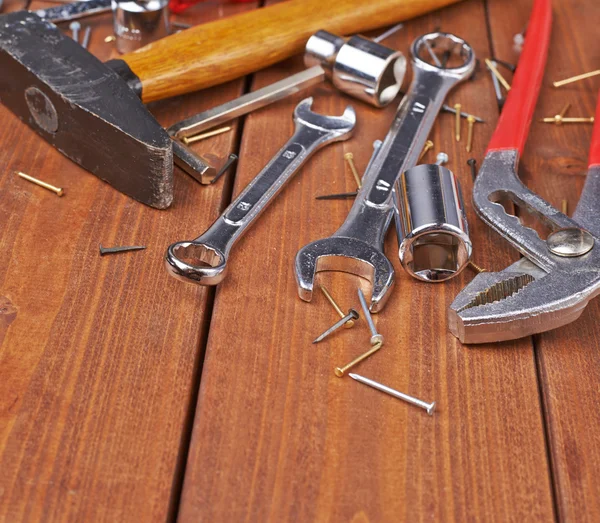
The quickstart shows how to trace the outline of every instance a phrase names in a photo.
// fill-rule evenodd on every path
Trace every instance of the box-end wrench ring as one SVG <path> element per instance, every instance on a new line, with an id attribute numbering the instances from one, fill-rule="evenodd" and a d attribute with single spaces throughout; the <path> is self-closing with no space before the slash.
<path id="1" fill-rule="evenodd" d="M 302 248 L 296 256 L 295 268 L 299 297 L 310 302 L 316 272 L 331 270 L 347 272 L 369 279 L 372 283 L 371 310 L 376 313 L 382 309 L 393 285 L 395 277 L 393 266 L 383 251 L 384 238 L 392 216 L 392 190 L 401 172 L 415 165 L 425 142 L 447 94 L 452 87 L 470 76 L 475 68 L 475 56 L 472 48 L 462 39 L 454 35 L 435 32 L 416 38 L 411 47 L 413 78 L 410 89 L 401 102 L 394 120 L 374 160 L 364 175 L 363 184 L 345 222 L 331 237 L 315 241 Z M 421 57 L 426 49 L 426 43 L 434 42 L 441 48 L 458 53 L 463 62 L 459 67 L 441 68 L 424 61 Z"/>
<path id="2" fill-rule="evenodd" d="M 166 255 L 166 267 L 171 275 L 183 281 L 206 285 L 215 285 L 222 281 L 226 274 L 228 256 L 233 245 L 260 214 L 307 159 L 320 148 L 330 143 L 349 139 L 356 123 L 356 116 L 353 108 L 348 106 L 341 117 L 321 115 L 311 111 L 312 98 L 307 98 L 298 104 L 294 112 L 295 132 L 289 140 L 204 234 L 192 241 L 183 241 L 172 244 L 168 249 Z"/>

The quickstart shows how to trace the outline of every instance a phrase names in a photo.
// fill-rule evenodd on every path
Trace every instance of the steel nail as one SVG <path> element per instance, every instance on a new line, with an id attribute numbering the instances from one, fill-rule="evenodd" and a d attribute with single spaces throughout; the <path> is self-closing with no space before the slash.
<path id="1" fill-rule="evenodd" d="M 377 332 L 375 325 L 372 318 L 371 313 L 367 304 L 364 294 L 360 288 L 358 290 L 358 297 L 370 330 L 371 332 L 371 344 L 373 345 L 377 343 L 383 343 L 384 339 L 382 335 Z"/>
<path id="2" fill-rule="evenodd" d="M 473 181 L 475 181 L 477 175 L 476 168 L 476 159 L 474 158 L 470 158 L 467 160 L 467 164 L 468 164 L 470 168 L 471 174 Z"/>
<path id="3" fill-rule="evenodd" d="M 99 251 L 101 256 L 108 254 L 112 254 L 124 252 L 143 250 L 147 248 L 144 246 L 122 246 L 118 247 L 104 248 L 100 243 L 99 247 Z"/>
<path id="4" fill-rule="evenodd" d="M 411 404 L 426 410 L 427 414 L 433 415 L 436 406 L 435 402 L 428 403 L 424 401 L 398 391 L 375 381 L 354 373 L 350 373 L 349 376 L 355 380 L 368 386 Z"/>
<path id="5" fill-rule="evenodd" d="M 345 324 L 347 322 L 351 320 L 355 320 L 359 318 L 358 312 L 354 309 L 350 309 L 347 315 L 345 316 L 332 326 L 316 338 L 313 342 L 313 345 L 321 341 Z"/>
<path id="6" fill-rule="evenodd" d="M 217 182 L 227 171 L 233 164 L 233 163 L 237 161 L 239 157 L 234 153 L 231 153 L 226 161 L 219 171 L 215 176 L 210 182 L 210 184 L 213 184 Z"/>
<path id="7" fill-rule="evenodd" d="M 328 200 L 347 199 L 351 199 L 356 197 L 358 193 L 356 191 L 354 192 L 341 193 L 326 195 L 321 195 L 314 198 L 317 200 Z"/>
<path id="8" fill-rule="evenodd" d="M 440 166 L 448 162 L 449 158 L 447 154 L 445 152 L 441 152 L 437 154 L 436 159 L 436 163 L 439 167 Z"/>

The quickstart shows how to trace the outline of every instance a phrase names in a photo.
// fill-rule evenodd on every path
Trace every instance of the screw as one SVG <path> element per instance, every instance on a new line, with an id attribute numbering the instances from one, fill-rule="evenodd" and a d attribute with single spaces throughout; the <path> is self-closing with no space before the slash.
<path id="1" fill-rule="evenodd" d="M 553 82 L 553 86 L 557 88 L 564 85 L 582 80 L 588 78 L 598 75 L 600 75 L 600 69 L 594 71 L 582 74 L 562 80 Z"/>
<path id="2" fill-rule="evenodd" d="M 425 410 L 431 416 L 435 412 L 436 402 L 428 403 L 393 389 L 375 381 L 356 374 L 350 373 L 349 376 L 355 380 L 382 392 L 386 393 L 394 397 L 421 408 Z"/>
<path id="3" fill-rule="evenodd" d="M 334 372 L 337 377 L 343 377 L 346 372 L 359 363 L 366 359 L 379 350 L 382 346 L 384 342 L 378 342 L 373 346 L 366 352 L 356 358 L 346 365 L 342 367 L 336 367 Z"/>
<path id="4" fill-rule="evenodd" d="M 455 111 L 455 138 L 457 142 L 459 142 L 461 137 L 461 117 L 460 112 L 462 107 L 460 103 L 456 103 L 454 106 Z"/>
<path id="5" fill-rule="evenodd" d="M 361 179 L 357 171 L 355 164 L 354 165 L 353 154 L 350 152 L 344 154 L 344 157 L 348 164 L 354 177 L 356 182 L 359 189 L 363 186 L 362 185 Z"/>
<path id="6" fill-rule="evenodd" d="M 317 343 L 321 341 L 350 320 L 355 320 L 359 318 L 358 312 L 354 309 L 349 309 L 348 314 L 341 319 L 335 324 L 320 335 L 313 341 L 313 344 Z"/>
<path id="7" fill-rule="evenodd" d="M 104 248 L 100 243 L 99 247 L 100 255 L 103 256 L 107 254 L 112 254 L 132 251 L 143 250 L 147 248 L 144 246 L 124 246 L 108 248 Z"/>
<path id="8" fill-rule="evenodd" d="M 182 140 L 184 144 L 188 145 L 205 139 L 214 136 L 230 131 L 231 127 L 227 126 L 219 129 L 196 135 L 191 137 L 183 137 Z"/>
<path id="9" fill-rule="evenodd" d="M 91 34 L 92 27 L 88 25 L 85 29 L 82 41 L 82 47 L 86 49 L 88 48 Z"/>
<path id="10" fill-rule="evenodd" d="M 62 188 L 59 188 L 47 183 L 40 180 L 25 173 L 18 171 L 14 171 L 18 176 L 29 181 L 42 187 L 53 192 L 59 196 L 63 196 L 64 192 Z"/>
<path id="11" fill-rule="evenodd" d="M 478 273 L 487 272 L 486 269 L 484 269 L 473 262 L 471 261 L 469 261 L 468 265 L 474 270 Z"/>
<path id="12" fill-rule="evenodd" d="M 440 152 L 436 157 L 436 163 L 439 167 L 440 166 L 448 162 L 449 158 L 447 154 L 443 152 Z"/>
<path id="13" fill-rule="evenodd" d="M 425 143 L 424 147 L 419 157 L 419 162 L 429 150 L 433 148 L 434 144 L 433 141 L 429 140 L 428 139 Z"/>
<path id="14" fill-rule="evenodd" d="M 371 341 L 370 339 L 372 345 L 379 343 L 383 344 L 384 339 L 382 335 L 378 333 L 375 326 L 368 306 L 364 295 L 361 289 L 359 287 L 358 292 L 358 296 L 370 330 L 371 332 Z"/>
<path id="15" fill-rule="evenodd" d="M 477 174 L 476 171 L 476 159 L 474 158 L 470 158 L 467 160 L 467 164 L 468 164 L 470 168 L 471 174 L 473 181 L 475 180 Z"/>
<path id="16" fill-rule="evenodd" d="M 340 318 L 344 318 L 345 315 L 328 291 L 323 285 L 319 285 L 324 295 L 334 308 L 340 317 Z M 345 328 L 350 328 L 354 326 L 354 320 L 350 319 L 345 324 Z"/>
<path id="17" fill-rule="evenodd" d="M 507 91 L 510 91 L 511 87 L 510 85 L 497 68 L 495 63 L 490 60 L 491 59 L 485 58 L 485 62 L 488 67 L 494 75 Z"/>
<path id="18" fill-rule="evenodd" d="M 228 158 L 219 171 L 215 176 L 210 182 L 210 184 L 214 184 L 215 183 L 224 175 L 234 162 L 238 160 L 238 156 L 234 153 L 231 153 Z"/>
<path id="19" fill-rule="evenodd" d="M 80 28 L 81 28 L 81 24 L 76 21 L 74 21 L 70 23 L 69 28 L 71 30 L 72 34 L 72 38 L 75 42 L 79 43 L 78 37 Z"/>
<path id="20" fill-rule="evenodd" d="M 472 149 L 473 135 L 475 120 L 472 116 L 467 117 L 468 127 L 468 133 L 466 151 L 470 153 Z"/>

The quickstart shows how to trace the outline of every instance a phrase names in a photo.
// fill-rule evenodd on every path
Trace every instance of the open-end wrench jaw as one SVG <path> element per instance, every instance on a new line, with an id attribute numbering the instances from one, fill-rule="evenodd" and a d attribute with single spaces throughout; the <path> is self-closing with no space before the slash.
<path id="1" fill-rule="evenodd" d="M 577 215 L 583 216 L 589 196 L 597 188 L 591 171 L 580 205 L 572 219 L 563 214 L 523 185 L 516 173 L 518 154 L 516 150 L 496 150 L 488 153 L 476 180 L 473 193 L 474 206 L 480 217 L 526 257 L 499 272 L 480 274 L 459 293 L 450 307 L 448 315 L 449 329 L 463 343 L 486 343 L 518 338 L 553 329 L 567 324 L 578 318 L 589 301 L 600 293 L 600 239 L 587 232 L 586 227 L 596 233 L 589 219 L 579 223 Z M 571 257 L 554 254 L 535 230 L 522 224 L 517 217 L 508 214 L 499 201 L 507 199 L 530 213 L 539 217 L 554 231 L 573 229 L 584 230 L 593 240 L 593 246 L 583 254 Z"/>

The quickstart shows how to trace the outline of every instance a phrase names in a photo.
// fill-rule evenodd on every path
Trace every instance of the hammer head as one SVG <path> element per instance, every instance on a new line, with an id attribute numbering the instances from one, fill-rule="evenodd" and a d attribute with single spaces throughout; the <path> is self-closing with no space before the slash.
<path id="1" fill-rule="evenodd" d="M 171 204 L 173 195 L 173 164 L 171 139 L 121 77 L 75 42 L 61 33 L 56 26 L 29 12 L 22 11 L 0 16 L 0 100 L 14 113 L 66 156 L 122 192 L 152 207 L 165 208 Z"/>

